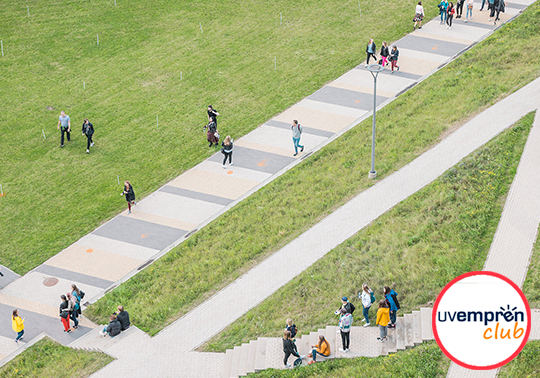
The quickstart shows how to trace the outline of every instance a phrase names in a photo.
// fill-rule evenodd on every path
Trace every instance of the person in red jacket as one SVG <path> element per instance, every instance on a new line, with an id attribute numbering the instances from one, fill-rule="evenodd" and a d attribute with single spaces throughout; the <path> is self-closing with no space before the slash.
<path id="1" fill-rule="evenodd" d="M 455 11 L 454 5 L 451 1 L 447 9 L 447 17 L 446 21 L 447 25 L 447 29 L 451 29 L 452 27 L 452 22 Z"/>

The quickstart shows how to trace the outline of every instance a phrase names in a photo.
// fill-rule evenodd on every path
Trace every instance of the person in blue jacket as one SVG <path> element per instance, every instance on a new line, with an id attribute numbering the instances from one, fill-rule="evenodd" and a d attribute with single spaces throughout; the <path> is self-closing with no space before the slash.
<path id="1" fill-rule="evenodd" d="M 447 12 L 448 6 L 449 4 L 447 0 L 441 0 L 441 1 L 438 5 L 440 17 L 440 24 L 442 24 L 446 22 Z"/>
<path id="2" fill-rule="evenodd" d="M 399 301 L 398 303 L 397 296 L 398 294 L 392 289 L 391 289 L 387 286 L 385 286 L 383 292 L 383 293 L 388 304 L 390 308 L 390 323 L 387 327 L 391 329 L 395 328 L 396 324 L 397 312 L 400 308 Z"/>

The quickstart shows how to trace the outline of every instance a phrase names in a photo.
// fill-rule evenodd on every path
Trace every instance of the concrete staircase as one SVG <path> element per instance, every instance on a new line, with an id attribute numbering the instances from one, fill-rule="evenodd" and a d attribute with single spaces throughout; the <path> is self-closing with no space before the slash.
<path id="1" fill-rule="evenodd" d="M 383 356 L 418 345 L 425 341 L 434 339 L 431 326 L 432 308 L 421 308 L 421 309 L 397 318 L 396 329 L 388 329 L 388 341 L 384 342 L 378 341 L 379 333 L 378 327 L 352 326 L 350 340 L 350 351 L 346 353 L 340 352 L 341 344 L 341 337 L 337 326 L 329 326 L 323 329 L 296 338 L 297 349 L 300 355 L 306 355 L 311 352 L 310 346 L 317 344 L 319 335 L 324 335 L 330 344 L 331 352 L 330 356 L 326 358 L 317 356 L 317 362 L 332 358 L 351 358 L 364 356 L 369 357 Z M 262 337 L 226 351 L 222 374 L 222 378 L 235 378 L 245 376 L 251 373 L 269 368 L 284 369 L 283 360 L 284 356 L 281 338 L 270 338 Z M 287 362 L 291 365 L 296 358 L 292 355 Z M 311 359 L 305 358 L 302 364 L 307 364 Z M 359 316 L 355 321 L 357 325 L 361 321 Z"/>

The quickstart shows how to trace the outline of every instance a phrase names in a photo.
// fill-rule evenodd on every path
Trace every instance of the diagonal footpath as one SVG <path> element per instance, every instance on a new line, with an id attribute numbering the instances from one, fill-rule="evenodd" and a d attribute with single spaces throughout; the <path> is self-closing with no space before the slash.
<path id="1" fill-rule="evenodd" d="M 124 357 L 116 360 L 97 373 L 94 377 L 105 377 L 122 373 L 133 377 L 160 376 L 192 377 L 192 369 L 198 358 L 210 361 L 200 371 L 200 376 L 217 377 L 214 367 L 223 363 L 223 355 L 197 353 L 192 351 L 273 293 L 342 242 L 346 240 L 404 199 L 421 189 L 468 155 L 514 124 L 523 116 L 540 107 L 540 98 L 534 94 L 540 92 L 540 78 L 533 82 L 488 109 L 467 123 L 432 149 L 426 152 L 409 164 L 357 196 L 204 303 L 190 312 L 143 345 L 126 341 L 122 347 Z"/>

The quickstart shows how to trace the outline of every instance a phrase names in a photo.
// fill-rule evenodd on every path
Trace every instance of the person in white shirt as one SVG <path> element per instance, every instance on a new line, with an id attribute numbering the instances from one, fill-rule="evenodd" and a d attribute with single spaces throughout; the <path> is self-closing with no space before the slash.
<path id="1" fill-rule="evenodd" d="M 424 17 L 425 16 L 423 7 L 421 1 L 419 1 L 417 6 L 416 7 L 416 11 L 414 19 L 413 18 L 414 24 L 413 31 L 416 30 L 416 27 L 419 22 L 419 29 L 423 28 L 422 27 L 421 25 Z"/>

